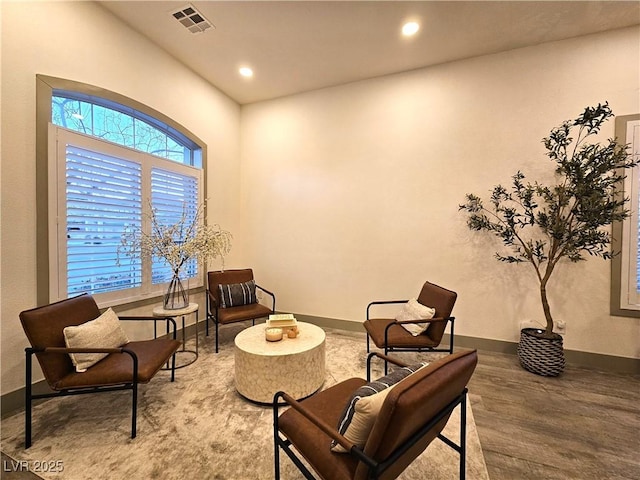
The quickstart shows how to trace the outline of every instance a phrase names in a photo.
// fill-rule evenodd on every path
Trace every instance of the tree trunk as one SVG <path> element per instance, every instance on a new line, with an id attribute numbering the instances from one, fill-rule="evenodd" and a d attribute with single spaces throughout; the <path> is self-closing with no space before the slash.
<path id="1" fill-rule="evenodd" d="M 541 299 L 546 321 L 546 327 L 544 335 L 545 338 L 552 338 L 553 334 L 553 320 L 551 315 L 549 303 L 547 297 L 546 288 L 547 278 L 542 278 L 540 285 L 540 289 Z"/>

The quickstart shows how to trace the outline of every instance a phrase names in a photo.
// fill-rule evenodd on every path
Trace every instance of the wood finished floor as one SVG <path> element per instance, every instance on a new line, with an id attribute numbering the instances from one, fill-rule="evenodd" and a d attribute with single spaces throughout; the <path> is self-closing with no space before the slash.
<path id="1" fill-rule="evenodd" d="M 490 352 L 479 352 L 479 364 L 469 386 L 469 393 L 477 428 L 491 480 L 546 480 L 565 479 L 588 480 L 622 479 L 640 480 L 640 375 L 622 375 L 582 368 L 569 365 L 561 376 L 554 378 L 541 377 L 525 371 L 519 366 L 516 356 Z M 15 480 L 29 480 L 39 478 L 29 473 L 1 472 L 0 477 Z M 3 455 L 3 463 L 9 460 Z"/>
<path id="2" fill-rule="evenodd" d="M 618 374 L 577 367 L 569 365 L 559 377 L 549 378 L 531 374 L 520 367 L 516 356 L 490 352 L 479 352 L 479 363 L 468 387 L 471 403 L 490 478 L 494 480 L 617 479 L 640 480 L 640 375 Z"/>

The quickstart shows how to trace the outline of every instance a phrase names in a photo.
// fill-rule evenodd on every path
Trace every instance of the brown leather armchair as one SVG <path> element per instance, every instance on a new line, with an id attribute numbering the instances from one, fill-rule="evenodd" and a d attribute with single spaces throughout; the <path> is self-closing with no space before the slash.
<path id="1" fill-rule="evenodd" d="M 307 479 L 316 478 L 295 453 L 302 456 L 320 478 L 328 480 L 396 479 L 437 437 L 460 454 L 459 470 L 461 479 L 465 478 L 467 385 L 477 365 L 477 354 L 475 350 L 461 352 L 444 357 L 401 380 L 387 394 L 364 445 L 355 445 L 337 431 L 336 426 L 343 410 L 354 391 L 366 383 L 364 379 L 352 377 L 302 401 L 297 401 L 282 391 L 274 396 L 274 456 L 275 478 L 280 479 L 280 449 L 285 452 Z M 460 405 L 460 444 L 456 443 L 441 433 L 447 423 L 452 411 Z M 393 358 L 374 352 L 368 358 L 368 372 L 371 356 L 377 356 L 388 362 L 404 365 Z M 333 440 L 346 449 L 347 453 L 336 453 L 329 448 Z M 279 407 L 283 400 L 290 408 L 279 415 Z"/>
<path id="2" fill-rule="evenodd" d="M 135 320 L 162 321 L 166 322 L 166 330 L 169 335 L 169 324 L 173 327 L 172 338 L 157 338 L 141 341 L 131 341 L 117 348 L 67 348 L 63 331 L 65 327 L 81 325 L 100 316 L 100 311 L 94 299 L 88 293 L 82 295 L 21 312 L 20 317 L 23 328 L 31 346 L 25 349 L 26 359 L 25 414 L 25 448 L 30 448 L 32 441 L 32 404 L 34 399 L 39 399 L 81 394 L 126 390 L 132 390 L 132 421 L 131 438 L 136 438 L 138 384 L 149 382 L 165 363 L 171 362 L 171 381 L 175 380 L 175 353 L 181 344 L 176 338 L 176 326 L 173 318 L 142 317 L 120 316 L 120 320 Z M 68 353 L 104 353 L 109 354 L 84 372 L 77 372 Z M 32 394 L 32 360 L 34 353 L 40 365 L 46 380 L 53 393 Z"/>
<path id="3" fill-rule="evenodd" d="M 275 312 L 275 294 L 256 284 L 254 288 L 262 291 L 271 297 L 272 306 L 270 308 L 258 302 L 256 298 L 248 299 L 245 304 L 234 306 L 225 306 L 220 294 L 220 286 L 244 284 L 248 282 L 255 282 L 252 269 L 237 269 L 233 270 L 215 271 L 208 272 L 207 308 L 206 335 L 209 336 L 209 320 L 212 319 L 215 325 L 215 352 L 218 353 L 219 347 L 219 325 L 251 320 L 254 325 L 256 319 L 266 317 Z"/>
<path id="4" fill-rule="evenodd" d="M 409 300 L 399 300 L 377 301 L 372 302 L 367 306 L 366 315 L 366 320 L 363 324 L 367 333 L 367 352 L 370 352 L 370 337 L 378 348 L 384 349 L 384 353 L 414 351 L 443 352 L 453 353 L 454 333 L 454 318 L 451 314 L 457 298 L 457 293 L 426 281 L 417 299 L 418 303 L 435 309 L 435 314 L 433 318 L 425 320 L 398 321 L 393 318 L 371 318 L 372 307 L 381 305 L 400 304 L 407 303 Z M 428 325 L 427 330 L 415 337 L 401 325 L 407 323 Z M 450 327 L 449 346 L 439 348 L 448 323 Z"/>

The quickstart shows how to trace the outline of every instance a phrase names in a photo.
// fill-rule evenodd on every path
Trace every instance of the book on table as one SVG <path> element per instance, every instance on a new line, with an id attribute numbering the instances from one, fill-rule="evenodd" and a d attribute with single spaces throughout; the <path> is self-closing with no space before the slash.
<path id="1" fill-rule="evenodd" d="M 285 327 L 293 327 L 297 325 L 297 321 L 293 314 L 270 314 L 267 323 L 267 327 L 279 327 L 281 328 Z"/>

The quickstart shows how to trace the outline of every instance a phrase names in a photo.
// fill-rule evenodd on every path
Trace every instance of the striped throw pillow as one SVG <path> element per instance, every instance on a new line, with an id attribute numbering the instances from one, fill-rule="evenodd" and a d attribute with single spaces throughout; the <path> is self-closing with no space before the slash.
<path id="1" fill-rule="evenodd" d="M 377 394 L 393 386 L 428 363 L 425 362 L 396 369 L 387 375 L 366 384 L 357 389 L 353 394 L 346 405 L 338 422 L 337 429 L 343 436 L 352 422 L 355 412 L 355 406 L 360 399 Z M 338 452 L 345 451 L 337 442 L 332 441 L 332 450 Z"/>
<path id="2" fill-rule="evenodd" d="M 221 284 L 218 286 L 220 299 L 222 308 L 226 308 L 257 303 L 255 280 L 251 280 L 247 282 L 234 284 Z"/>

